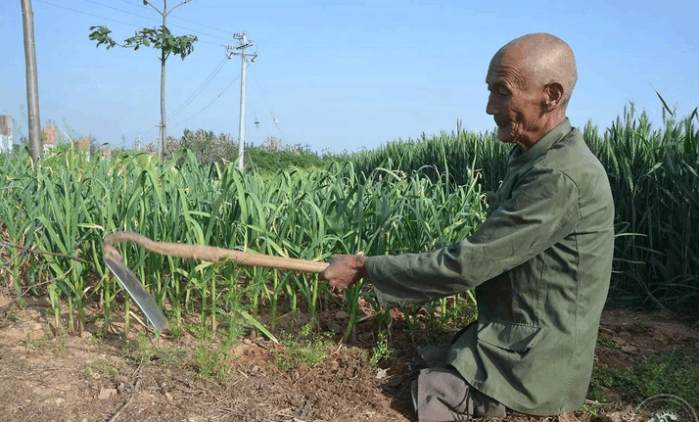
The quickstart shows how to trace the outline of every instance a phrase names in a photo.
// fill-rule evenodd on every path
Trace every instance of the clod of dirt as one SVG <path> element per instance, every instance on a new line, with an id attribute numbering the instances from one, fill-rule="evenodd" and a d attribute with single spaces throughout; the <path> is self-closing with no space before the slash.
<path id="1" fill-rule="evenodd" d="M 107 400 L 111 398 L 112 396 L 116 396 L 117 394 L 117 390 L 113 388 L 101 388 L 97 398 L 100 400 Z"/>

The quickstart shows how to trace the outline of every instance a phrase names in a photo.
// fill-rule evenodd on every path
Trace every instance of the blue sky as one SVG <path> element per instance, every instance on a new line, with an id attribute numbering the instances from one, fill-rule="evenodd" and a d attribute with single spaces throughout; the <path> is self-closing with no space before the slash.
<path id="1" fill-rule="evenodd" d="M 631 100 L 658 122 L 661 108 L 654 91 L 658 90 L 683 116 L 699 104 L 699 33 L 696 29 L 698 1 L 557 1 L 319 0 L 194 0 L 171 14 L 172 31 L 177 34 L 194 33 L 201 38 L 192 55 L 183 61 L 175 57 L 168 61 L 167 99 L 170 134 L 179 135 L 184 128 L 201 128 L 238 135 L 240 60 L 225 60 L 223 44 L 233 43 L 231 33 L 245 30 L 257 46 L 259 58 L 248 70 L 247 140 L 258 144 L 267 136 L 281 137 L 285 143 L 305 143 L 315 150 L 350 151 L 375 147 L 387 141 L 453 129 L 459 118 L 468 129 L 487 130 L 495 127 L 491 117 L 484 113 L 487 96 L 484 79 L 491 55 L 506 42 L 528 32 L 552 32 L 569 42 L 577 55 L 579 79 L 568 113 L 575 126 L 590 119 L 602 128 L 615 118 Z M 50 119 L 72 136 L 90 134 L 115 145 L 131 144 L 138 135 L 148 141 L 156 138 L 159 115 L 159 67 L 155 50 L 98 49 L 88 38 L 90 25 L 106 24 L 120 41 L 140 27 L 158 25 L 158 16 L 140 0 L 33 0 L 42 123 Z M 0 38 L 3 42 L 0 69 L 0 113 L 15 116 L 21 132 L 26 133 L 26 101 L 20 1 L 0 1 Z M 197 90 L 214 73 L 209 83 Z"/>

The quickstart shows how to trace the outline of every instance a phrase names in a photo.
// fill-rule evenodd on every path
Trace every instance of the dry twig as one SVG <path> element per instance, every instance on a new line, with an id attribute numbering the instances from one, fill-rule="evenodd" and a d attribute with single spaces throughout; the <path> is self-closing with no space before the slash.
<path id="1" fill-rule="evenodd" d="M 134 373 L 135 382 L 131 384 L 130 395 L 126 400 L 113 415 L 109 418 L 107 422 L 112 422 L 116 421 L 118 417 L 129 404 L 133 399 L 138 391 L 141 381 L 141 373 L 143 366 L 143 358 Z"/>

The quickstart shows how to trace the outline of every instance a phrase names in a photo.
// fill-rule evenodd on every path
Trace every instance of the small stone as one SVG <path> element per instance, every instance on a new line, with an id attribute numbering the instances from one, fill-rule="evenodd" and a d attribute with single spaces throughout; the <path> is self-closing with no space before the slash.
<path id="1" fill-rule="evenodd" d="M 342 332 L 342 327 L 338 324 L 334 322 L 330 321 L 332 322 L 328 322 L 327 326 L 329 330 L 335 333 L 338 333 Z"/>
<path id="2" fill-rule="evenodd" d="M 56 405 L 60 405 L 64 403 L 66 401 L 62 398 L 58 398 L 54 400 Z"/>
<path id="3" fill-rule="evenodd" d="M 250 369 L 250 374 L 254 376 L 264 376 L 264 370 L 260 367 L 256 365 L 253 365 Z"/>
<path id="4" fill-rule="evenodd" d="M 338 319 L 347 319 L 349 318 L 349 314 L 347 312 L 340 310 L 338 310 L 335 314 L 335 318 Z"/>
<path id="5" fill-rule="evenodd" d="M 624 345 L 620 347 L 623 352 L 629 353 L 633 353 L 638 352 L 639 349 L 636 347 L 632 345 Z"/>
<path id="6" fill-rule="evenodd" d="M 380 380 L 386 378 L 388 373 L 388 368 L 384 369 L 385 368 L 379 368 L 375 377 L 375 378 Z"/>
<path id="7" fill-rule="evenodd" d="M 106 400 L 117 394 L 117 390 L 113 388 L 102 388 L 99 393 L 98 398 L 100 400 Z"/>
<path id="8" fill-rule="evenodd" d="M 166 393 L 164 394 L 168 402 L 173 402 L 174 399 L 173 398 L 172 394 L 168 392 L 164 392 Z"/>

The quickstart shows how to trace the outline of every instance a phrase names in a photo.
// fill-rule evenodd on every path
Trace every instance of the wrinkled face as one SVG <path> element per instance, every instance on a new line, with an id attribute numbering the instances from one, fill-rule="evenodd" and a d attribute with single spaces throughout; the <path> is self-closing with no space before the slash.
<path id="1" fill-rule="evenodd" d="M 501 141 L 509 143 L 520 143 L 526 140 L 528 134 L 535 132 L 542 120 L 543 113 L 544 89 L 531 82 L 521 70 L 521 58 L 518 58 L 516 53 L 506 53 L 498 53 L 491 61 L 486 79 L 486 83 L 490 92 L 487 106 L 486 113 L 492 115 L 498 128 L 498 137 Z"/>

